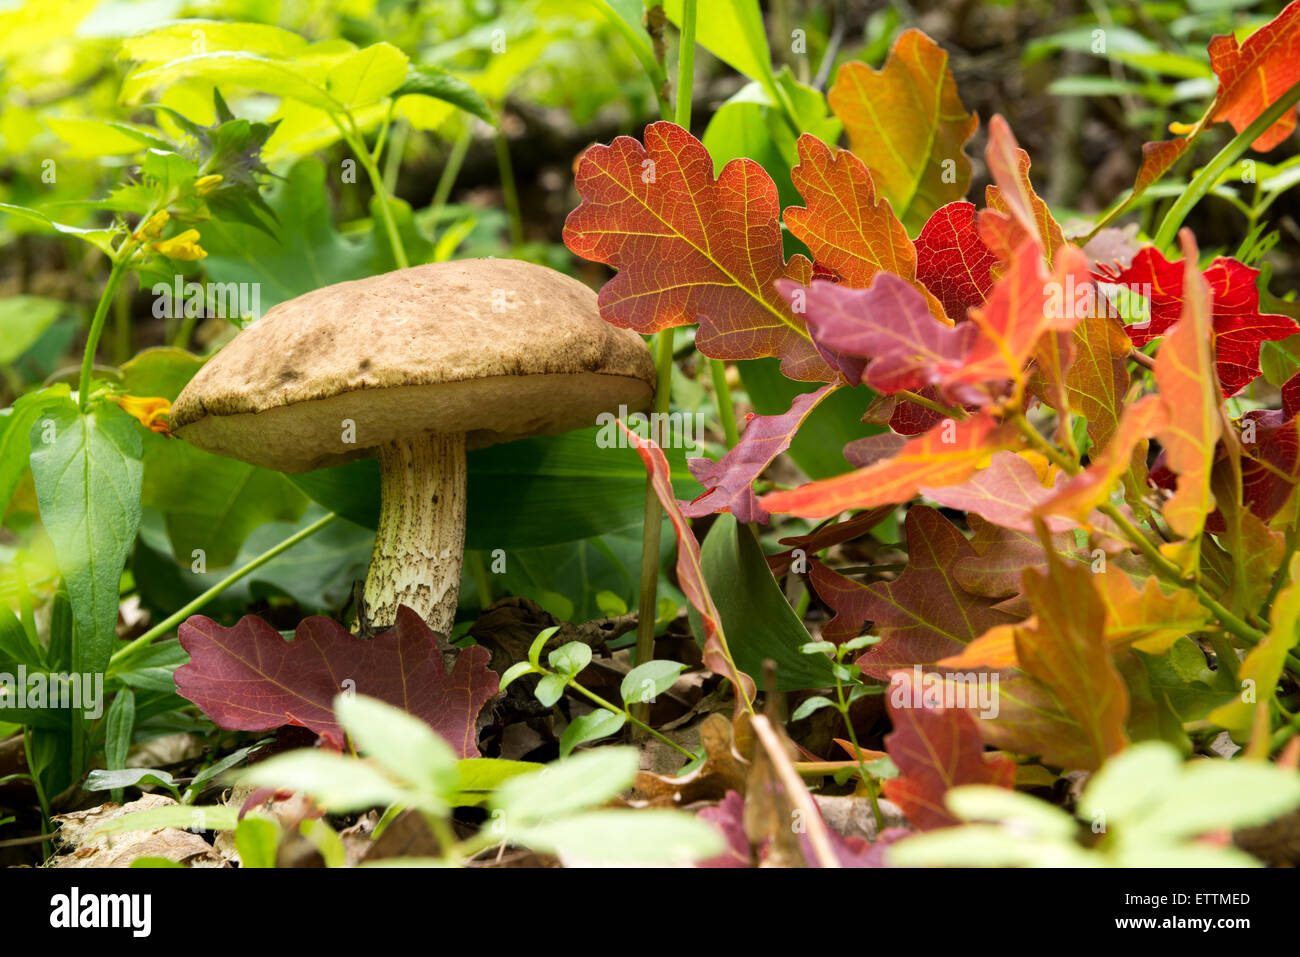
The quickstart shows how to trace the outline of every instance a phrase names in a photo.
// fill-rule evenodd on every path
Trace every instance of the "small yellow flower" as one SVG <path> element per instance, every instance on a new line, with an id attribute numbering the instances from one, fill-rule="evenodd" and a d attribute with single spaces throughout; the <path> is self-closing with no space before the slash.
<path id="1" fill-rule="evenodd" d="M 219 184 L 223 181 L 223 177 L 219 174 L 211 174 L 201 177 L 195 181 L 195 188 L 197 195 L 201 197 L 207 195 L 217 188 Z"/>
<path id="2" fill-rule="evenodd" d="M 150 430 L 169 437 L 168 418 L 170 411 L 170 401 L 161 397 L 146 397 L 120 394 L 109 396 L 112 401 Z"/>
<path id="3" fill-rule="evenodd" d="M 168 210 L 160 210 L 152 215 L 133 235 L 134 240 L 140 241 L 157 239 L 170 218 Z"/>
<path id="4" fill-rule="evenodd" d="M 169 258 L 188 261 L 192 261 L 204 258 L 209 254 L 198 245 L 200 237 L 198 230 L 191 228 L 169 239 L 156 241 L 151 244 L 154 250 Z"/>

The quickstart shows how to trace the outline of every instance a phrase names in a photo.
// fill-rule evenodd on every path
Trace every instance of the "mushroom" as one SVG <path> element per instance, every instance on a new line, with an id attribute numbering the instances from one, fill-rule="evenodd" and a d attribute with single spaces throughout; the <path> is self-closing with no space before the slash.
<path id="1" fill-rule="evenodd" d="M 474 259 L 423 265 L 325 287 L 279 304 L 243 330 L 198 372 L 174 403 L 170 419 L 171 432 L 202 449 L 287 473 L 298 473 L 372 455 L 380 461 L 382 508 L 357 624 L 364 634 L 393 624 L 399 604 L 411 606 L 435 631 L 450 634 L 456 609 L 463 556 L 466 501 L 466 450 L 540 434 L 555 434 L 594 425 L 601 412 L 649 407 L 656 373 L 650 352 L 638 333 L 611 326 L 600 317 L 595 293 L 577 280 L 544 267 L 516 260 Z"/>

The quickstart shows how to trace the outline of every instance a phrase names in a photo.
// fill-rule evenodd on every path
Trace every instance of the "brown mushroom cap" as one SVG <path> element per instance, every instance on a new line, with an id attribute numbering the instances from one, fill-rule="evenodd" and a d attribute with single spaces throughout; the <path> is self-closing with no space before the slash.
<path id="1" fill-rule="evenodd" d="M 651 355 L 638 333 L 611 326 L 600 318 L 595 293 L 582 283 L 546 267 L 507 259 L 472 259 L 424 265 L 326 287 L 279 304 L 237 336 L 193 378 L 172 407 L 170 429 L 198 447 L 284 472 L 299 472 L 352 460 L 383 444 L 435 432 L 464 432 L 469 449 L 537 434 L 554 434 L 597 424 L 596 416 L 624 404 L 632 411 L 649 406 L 656 373 Z M 354 444 L 344 443 L 347 419 L 353 423 Z"/>

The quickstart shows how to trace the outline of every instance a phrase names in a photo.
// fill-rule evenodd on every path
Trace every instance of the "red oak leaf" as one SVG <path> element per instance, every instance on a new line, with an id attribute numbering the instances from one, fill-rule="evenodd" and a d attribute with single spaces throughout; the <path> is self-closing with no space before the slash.
<path id="1" fill-rule="evenodd" d="M 1213 36 L 1209 45 L 1210 64 L 1220 80 L 1214 105 L 1213 122 L 1230 122 L 1235 132 L 1240 133 L 1300 79 L 1300 2 L 1293 2 L 1270 22 L 1252 34 L 1241 44 L 1233 34 Z M 1252 149 L 1262 152 L 1271 150 L 1289 136 L 1296 126 L 1296 110 L 1290 109 L 1250 145 Z"/>
<path id="2" fill-rule="evenodd" d="M 843 123 L 852 149 L 870 168 L 876 185 L 909 230 L 916 230 L 938 208 L 964 195 L 971 179 L 971 164 L 963 149 L 978 125 L 978 118 L 966 112 L 960 100 L 946 52 L 920 30 L 910 29 L 901 34 L 880 71 L 852 59 L 842 64 L 827 97 L 831 108 Z"/>
<path id="3" fill-rule="evenodd" d="M 968 309 L 984 303 L 993 284 L 992 269 L 998 260 L 980 238 L 976 223 L 976 207 L 969 202 L 957 201 L 942 207 L 931 216 L 916 239 L 916 276 L 941 303 L 948 317 L 957 323 L 966 318 Z"/>
<path id="4" fill-rule="evenodd" d="M 699 321 L 696 345 L 706 356 L 727 359 L 780 356 L 782 371 L 792 379 L 829 382 L 835 375 L 813 345 L 802 323 L 773 286 L 778 277 L 805 284 L 811 280 L 812 264 L 802 255 L 783 260 L 777 187 L 759 164 L 743 157 L 727 163 L 715 180 L 712 160 L 701 142 L 673 123 L 657 122 L 646 127 L 644 145 L 629 137 L 617 137 L 609 146 L 591 146 L 578 161 L 575 184 L 583 202 L 567 216 L 563 240 L 574 253 L 620 270 L 599 292 L 600 314 L 612 324 L 646 333 Z"/>
<path id="5" fill-rule="evenodd" d="M 1242 500 L 1257 518 L 1267 522 L 1280 510 L 1294 490 L 1300 458 L 1300 434 L 1294 414 L 1288 417 L 1285 410 L 1259 410 L 1248 412 L 1243 416 L 1243 456 L 1241 462 Z M 1253 429 L 1254 443 L 1245 443 L 1245 428 Z"/>
<path id="6" fill-rule="evenodd" d="M 963 534 L 936 509 L 918 505 L 909 509 L 904 528 L 908 549 L 908 565 L 896 580 L 865 585 L 873 598 L 867 610 L 873 633 L 883 638 L 855 662 L 871 677 L 886 679 L 893 670 L 932 663 L 961 651 L 963 647 L 994 626 L 1013 622 L 1015 618 L 993 609 L 993 601 L 967 593 L 954 579 L 954 566 L 963 559 L 976 557 L 976 553 Z"/>
<path id="7" fill-rule="evenodd" d="M 699 545 L 675 496 L 671 483 L 669 466 L 660 447 L 652 439 L 643 439 L 628 429 L 620 420 L 619 425 L 641 458 L 648 472 L 651 484 L 673 526 L 678 544 L 676 568 L 679 588 L 700 614 L 705 634 L 703 657 L 706 667 L 730 681 L 735 693 L 735 713 L 738 717 L 755 696 L 756 688 L 752 678 L 736 667 L 727 644 L 720 616 L 703 575 Z"/>
<path id="8" fill-rule="evenodd" d="M 1147 142 L 1142 146 L 1143 159 L 1133 188 L 1135 196 L 1143 192 L 1153 183 L 1162 177 L 1167 170 L 1184 154 L 1191 144 L 1188 138 L 1179 138 L 1175 140 Z"/>
<path id="9" fill-rule="evenodd" d="M 982 414 L 960 421 L 946 420 L 929 432 L 906 442 L 893 457 L 844 475 L 808 484 L 792 490 L 772 492 L 760 499 L 760 504 L 770 512 L 795 514 L 804 517 L 825 517 L 848 509 L 869 508 L 880 505 L 901 503 L 910 500 L 921 486 L 937 487 L 962 481 L 977 469 L 986 456 L 999 449 L 1016 447 L 1019 442 L 1015 429 L 1008 425 L 998 425 L 992 417 Z"/>
<path id="10" fill-rule="evenodd" d="M 941 422 L 945 417 L 942 413 L 911 401 L 901 400 L 895 395 L 878 395 L 872 400 L 863 416 L 863 421 L 872 424 L 887 426 L 899 435 L 914 436 L 927 432 Z M 937 387 L 932 386 L 917 390 L 917 394 L 936 403 L 943 403 L 945 399 Z M 978 412 L 978 406 L 964 406 L 966 413 Z"/>
<path id="11" fill-rule="evenodd" d="M 863 624 L 870 619 L 873 605 L 873 596 L 863 584 L 835 571 L 816 559 L 812 559 L 809 566 L 809 579 L 816 594 L 835 614 L 821 629 L 821 635 L 824 640 L 838 644 L 856 637 L 862 633 Z"/>
<path id="12" fill-rule="evenodd" d="M 817 405 L 839 385 L 829 384 L 815 391 L 796 396 L 788 412 L 772 416 L 753 416 L 738 443 L 716 462 L 705 458 L 691 459 L 688 464 L 692 474 L 708 491 L 681 507 L 686 517 L 699 517 L 717 512 L 731 511 L 738 521 L 766 523 L 771 516 L 760 506 L 751 485 L 777 456 L 786 450 L 798 429 Z"/>
<path id="13" fill-rule="evenodd" d="M 1210 287 L 1216 367 L 1224 395 L 1233 395 L 1258 377 L 1260 345 L 1263 341 L 1283 339 L 1300 331 L 1294 321 L 1287 316 L 1259 313 L 1258 271 L 1230 258 L 1218 257 L 1200 274 Z M 1119 286 L 1147 298 L 1149 316 L 1141 322 L 1128 325 L 1125 330 L 1135 345 L 1141 347 L 1167 332 L 1180 317 L 1184 304 L 1184 265 L 1182 261 L 1169 262 L 1151 245 L 1140 250 L 1130 266 L 1123 270 L 1102 270 L 1096 274 L 1105 293 L 1107 283 Z"/>
<path id="14" fill-rule="evenodd" d="M 793 536 L 780 539 L 780 543 L 789 547 L 786 551 L 766 556 L 774 576 L 785 575 L 797 558 L 805 558 L 826 548 L 856 539 L 868 533 L 888 517 L 895 507 L 888 505 L 861 512 L 844 521 L 827 524 L 805 535 Z M 807 567 L 799 567 L 798 571 L 805 571 Z M 801 554 L 795 555 L 797 549 Z"/>
<path id="15" fill-rule="evenodd" d="M 453 670 L 447 674 L 434 632 L 409 607 L 400 606 L 394 627 L 365 641 L 326 617 L 308 617 L 298 624 L 293 641 L 285 641 L 275 629 L 260 618 L 248 615 L 228 629 L 203 616 L 192 616 L 179 627 L 179 642 L 192 659 L 174 672 L 178 693 L 197 704 L 218 726 L 232 730 L 263 731 L 289 724 L 307 727 L 341 750 L 346 736 L 331 707 L 335 697 L 346 690 L 383 700 L 425 721 L 464 757 L 477 757 L 476 720 L 481 709 L 498 691 L 498 676 L 487 667 L 490 657 L 486 649 L 475 645 L 459 651 Z"/>
<path id="16" fill-rule="evenodd" d="M 818 268 L 829 268 L 844 284 L 866 288 L 881 271 L 909 281 L 926 300 L 927 308 L 942 316 L 942 307 L 916 278 L 917 256 L 915 247 L 886 199 L 877 199 L 875 187 L 867 166 L 851 152 L 831 148 L 810 134 L 801 135 L 798 142 L 799 164 L 792 169 L 792 181 L 804 199 L 807 207 L 788 207 L 783 217 L 791 233 L 808 247 Z"/>
<path id="17" fill-rule="evenodd" d="M 885 796 L 898 805 L 910 822 L 922 832 L 960 823 L 944 805 L 944 796 L 951 787 L 977 784 L 1013 788 L 1016 764 L 1006 757 L 986 755 L 975 718 L 965 709 L 939 707 L 941 703 L 929 700 L 925 689 L 917 686 L 912 675 L 904 671 L 894 675 L 889 696 L 889 709 L 895 730 L 885 738 L 886 749 L 900 772 L 898 776 L 883 783 Z"/>
<path id="18" fill-rule="evenodd" d="M 904 279 L 889 273 L 880 273 L 869 288 L 857 289 L 817 280 L 807 290 L 786 281 L 777 282 L 781 292 L 795 301 L 801 297 L 810 332 L 817 343 L 835 354 L 870 359 L 861 380 L 877 391 L 887 393 L 919 389 L 942 381 L 961 367 L 978 331 L 966 322 L 953 327 L 933 316 L 924 296 Z"/>

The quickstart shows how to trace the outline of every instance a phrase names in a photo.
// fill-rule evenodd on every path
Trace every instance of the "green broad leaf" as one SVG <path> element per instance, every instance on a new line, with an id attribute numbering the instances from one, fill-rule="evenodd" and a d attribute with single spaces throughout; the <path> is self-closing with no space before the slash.
<path id="1" fill-rule="evenodd" d="M 391 94 L 395 97 L 410 96 L 426 96 L 449 103 L 461 110 L 479 118 L 492 125 L 496 125 L 496 117 L 478 92 L 471 86 L 444 68 L 432 65 L 411 65 L 403 83 Z"/>
<path id="2" fill-rule="evenodd" d="M 334 710 L 358 750 L 376 760 L 394 775 L 409 781 L 423 791 L 441 800 L 455 791 L 459 778 L 457 767 L 459 759 L 449 744 L 419 719 L 391 705 L 363 695 L 338 695 L 334 701 Z"/>
<path id="3" fill-rule="evenodd" d="M 298 55 L 307 49 L 308 41 L 298 34 L 271 25 L 251 22 L 231 22 L 206 19 L 185 19 L 172 22 L 124 39 L 121 44 L 120 58 L 140 62 L 164 62 L 207 50 L 240 50 L 272 56 L 287 57 Z"/>
<path id="4" fill-rule="evenodd" d="M 330 112 L 344 112 L 345 106 L 326 90 L 330 63 L 316 58 L 278 59 L 240 49 L 193 54 L 128 74 L 122 85 L 122 99 L 129 104 L 137 104 L 151 90 L 161 89 L 183 80 L 200 79 L 219 84 L 234 84 L 272 95 L 291 98 Z"/>
<path id="5" fill-rule="evenodd" d="M 628 607 L 626 601 L 618 594 L 608 590 L 597 592 L 595 599 L 598 607 L 607 617 L 617 617 L 628 613 Z"/>
<path id="6" fill-rule="evenodd" d="M 107 156 L 134 156 L 147 146 L 165 148 L 167 144 L 147 127 L 96 119 L 65 117 L 45 117 L 42 121 L 66 146 L 68 155 L 79 158 L 93 158 Z"/>
<path id="7" fill-rule="evenodd" d="M 0 412 L 0 504 L 0 516 L 6 510 L 23 475 L 28 468 L 31 451 L 29 436 L 34 423 L 44 417 L 48 410 L 67 403 L 71 394 L 67 384 L 60 384 L 20 396 L 11 408 Z"/>
<path id="8" fill-rule="evenodd" d="M 454 798 L 450 803 L 454 806 L 463 806 L 479 804 L 490 794 L 507 781 L 517 776 L 541 770 L 544 766 L 535 762 L 509 760 L 493 758 L 469 758 L 460 760 L 457 765 L 458 781 Z"/>
<path id="9" fill-rule="evenodd" d="M 331 68 L 326 79 L 326 89 L 331 96 L 348 109 L 366 105 L 387 97 L 403 85 L 407 78 L 409 62 L 407 56 L 394 45 L 382 41 L 356 51 Z"/>
<path id="10" fill-rule="evenodd" d="M 36 296 L 21 295 L 0 299 L 0 364 L 12 363 L 26 353 L 66 308 L 65 304 L 57 300 Z"/>
<path id="11" fill-rule="evenodd" d="M 696 23 L 696 40 L 718 58 L 744 75 L 767 86 L 774 83 L 771 53 L 758 0 L 704 0 L 699 7 Z M 683 0 L 665 0 L 664 11 L 675 25 L 681 26 L 683 11 Z"/>
<path id="12" fill-rule="evenodd" d="M 1300 371 L 1300 333 L 1279 341 L 1266 341 L 1261 343 L 1260 364 L 1265 380 L 1279 388 Z"/>
<path id="13" fill-rule="evenodd" d="M 564 675 L 544 675 L 539 681 L 534 693 L 537 700 L 545 707 L 551 707 L 562 697 L 567 684 Z"/>
<path id="14" fill-rule="evenodd" d="M 466 549 L 477 550 L 532 548 L 585 539 L 641 524 L 644 512 L 645 470 L 634 448 L 602 447 L 603 429 L 599 427 L 553 436 L 531 438 L 468 452 Z M 380 500 L 378 464 L 370 458 L 344 465 L 288 477 L 320 505 L 366 527 L 377 527 Z M 676 495 L 686 500 L 699 494 L 699 485 L 688 472 L 684 449 L 666 449 Z"/>
<path id="15" fill-rule="evenodd" d="M 167 771 L 148 768 L 125 768 L 116 770 L 108 770 L 96 769 L 89 772 L 83 788 L 88 791 L 117 790 L 130 787 L 153 784 L 175 790 L 177 785 L 172 775 Z"/>
<path id="16" fill-rule="evenodd" d="M 882 427 L 863 423 L 860 419 L 874 395 L 868 387 L 836 389 L 809 414 L 790 445 L 789 453 L 799 467 L 813 480 L 828 478 L 851 471 L 852 467 L 841 452 L 848 442 L 884 431 Z M 783 376 L 776 359 L 756 359 L 736 363 L 756 413 L 763 415 L 776 415 L 788 411 L 794 398 L 801 393 L 815 390 L 818 384 L 796 382 Z"/>
<path id="17" fill-rule="evenodd" d="M 112 242 L 116 234 L 115 230 L 76 227 L 54 221 L 39 211 L 25 207 L 0 202 L 0 214 L 7 214 L 56 232 L 83 240 L 108 255 L 113 255 Z"/>
<path id="18" fill-rule="evenodd" d="M 592 661 L 592 652 L 589 646 L 581 642 L 574 641 L 566 644 L 548 653 L 548 662 L 552 668 L 565 677 L 571 678 L 579 674 Z"/>
<path id="19" fill-rule="evenodd" d="M 274 821 L 260 817 L 247 816 L 241 821 L 235 829 L 234 837 L 236 848 L 240 858 L 240 866 L 246 868 L 274 868 L 276 864 L 276 854 L 280 836 L 280 826 Z"/>
<path id="20" fill-rule="evenodd" d="M 621 712 L 615 712 L 602 708 L 576 718 L 565 728 L 560 740 L 560 758 L 568 758 L 577 746 L 614 734 L 622 728 L 626 721 L 626 715 Z"/>
<path id="21" fill-rule="evenodd" d="M 1061 840 L 1045 841 L 1028 840 L 1015 831 L 998 825 L 972 824 L 959 827 L 944 828 L 912 836 L 889 846 L 885 853 L 886 865 L 896 867 L 1095 867 L 1102 864 L 1101 856 L 1089 853 L 1072 841 Z"/>
<path id="22" fill-rule="evenodd" d="M 1137 825 L 1125 832 L 1125 841 L 1135 839 L 1144 842 L 1188 838 L 1222 829 L 1235 829 L 1261 825 L 1300 807 L 1300 775 L 1269 763 L 1247 760 L 1195 760 L 1184 765 L 1176 781 L 1148 811 Z"/>
<path id="23" fill-rule="evenodd" d="M 249 534 L 269 522 L 298 522 L 308 505 L 308 498 L 283 474 L 204 451 L 188 443 L 150 433 L 144 437 L 142 505 L 156 509 L 164 516 L 167 532 L 177 561 L 188 567 L 201 557 L 206 568 L 221 569 L 234 562 Z"/>
<path id="24" fill-rule="evenodd" d="M 952 811 L 964 820 L 997 823 L 1009 826 L 1025 835 L 1046 841 L 1071 839 L 1077 831 L 1077 824 L 1071 816 L 1060 809 L 1044 801 L 1010 789 L 988 785 L 967 785 L 949 790 L 945 796 L 945 802 Z"/>
<path id="25" fill-rule="evenodd" d="M 609 810 L 593 811 L 549 823 L 507 828 L 508 840 L 541 852 L 560 856 L 572 866 L 623 866 L 682 865 L 716 856 L 725 851 L 725 839 L 718 829 L 701 819 L 679 810 Z"/>
<path id="26" fill-rule="evenodd" d="M 687 666 L 677 662 L 662 660 L 651 660 L 633 668 L 624 678 L 620 687 L 620 693 L 623 701 L 628 704 L 653 702 L 659 695 L 667 691 L 674 683 Z"/>
<path id="27" fill-rule="evenodd" d="M 79 672 L 103 672 L 115 645 L 120 579 L 140 521 L 143 470 L 140 426 L 116 405 L 102 404 L 84 415 L 72 401 L 66 399 L 33 424 L 30 434 L 31 464 L 42 521 L 53 542 L 58 563 L 69 593 L 76 629 L 72 670 Z"/>
<path id="28" fill-rule="evenodd" d="M 272 757 L 239 774 L 238 782 L 255 786 L 304 792 L 333 813 L 344 813 L 397 804 L 416 806 L 433 813 L 445 813 L 445 804 L 429 795 L 400 785 L 372 764 L 336 754 L 310 750 L 299 750 Z"/>
<path id="29" fill-rule="evenodd" d="M 550 764 L 540 771 L 515 777 L 504 783 L 490 801 L 491 807 L 504 813 L 508 829 L 568 814 L 607 802 L 632 785 L 639 766 L 637 751 L 629 747 L 602 747 Z"/>
<path id="30" fill-rule="evenodd" d="M 1175 785 L 1182 772 L 1182 758 L 1177 750 L 1163 742 L 1149 741 L 1136 744 L 1113 756 L 1092 776 L 1078 804 L 1078 812 L 1085 820 L 1100 814 L 1118 826 L 1141 820 L 1158 804 Z"/>
<path id="31" fill-rule="evenodd" d="M 32 642 L 19 619 L 7 605 L 0 605 L 0 662 L 6 667 L 22 664 L 31 669 L 43 670 L 45 668 L 44 655 L 40 647 Z"/>
<path id="32" fill-rule="evenodd" d="M 133 869 L 187 869 L 184 864 L 164 857 L 156 856 L 142 856 L 131 861 L 129 867 Z"/>
<path id="33" fill-rule="evenodd" d="M 1213 710 L 1236 699 L 1240 690 L 1226 671 L 1210 669 L 1204 653 L 1191 638 L 1184 635 L 1175 641 L 1167 651 L 1154 656 L 1134 647 L 1133 652 L 1145 668 L 1150 689 L 1154 699 L 1165 701 L 1182 724 L 1205 720 Z"/>
<path id="34" fill-rule="evenodd" d="M 776 688 L 782 691 L 824 687 L 833 684 L 831 659 L 801 654 L 800 649 L 812 639 L 774 580 L 761 550 L 748 528 L 738 525 L 731 514 L 722 514 L 717 518 L 705 539 L 701 551 L 703 573 L 720 615 L 737 667 L 750 675 L 762 675 L 766 659 L 776 662 Z M 696 613 L 691 612 L 692 627 L 697 636 L 701 634 Z"/>
<path id="35" fill-rule="evenodd" d="M 805 644 L 800 648 L 800 652 L 804 654 L 817 655 L 817 654 L 828 655 L 834 655 L 837 647 L 834 643 L 825 641 L 816 641 Z"/>
<path id="36" fill-rule="evenodd" d="M 140 396 L 159 396 L 173 403 L 191 379 L 203 365 L 205 360 L 185 350 L 171 347 L 153 347 L 144 350 L 121 366 L 122 386 L 130 394 Z"/>
<path id="37" fill-rule="evenodd" d="M 826 707 L 834 707 L 835 703 L 825 696 L 815 695 L 802 701 L 791 716 L 791 721 L 799 721 Z"/>
<path id="38" fill-rule="evenodd" d="M 151 830 L 170 827 L 198 831 L 212 831 L 233 830 L 238 826 L 240 809 L 233 806 L 218 805 L 210 806 L 192 806 L 179 804 L 153 808 L 124 815 L 104 822 L 95 834 L 106 836 L 140 830 Z M 256 816 L 257 812 L 252 812 L 247 816 Z"/>

